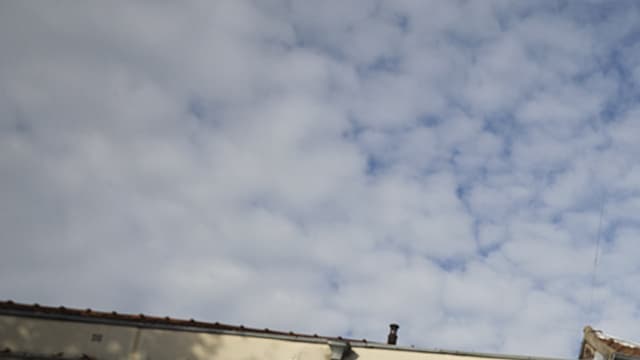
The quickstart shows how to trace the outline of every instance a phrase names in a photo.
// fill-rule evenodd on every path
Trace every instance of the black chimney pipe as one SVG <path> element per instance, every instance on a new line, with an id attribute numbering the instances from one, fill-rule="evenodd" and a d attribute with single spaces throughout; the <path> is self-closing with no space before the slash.
<path id="1" fill-rule="evenodd" d="M 396 345 L 398 336 L 397 333 L 399 326 L 398 324 L 393 323 L 389 325 L 390 327 L 390 331 L 388 337 L 387 344 L 392 345 Z"/>

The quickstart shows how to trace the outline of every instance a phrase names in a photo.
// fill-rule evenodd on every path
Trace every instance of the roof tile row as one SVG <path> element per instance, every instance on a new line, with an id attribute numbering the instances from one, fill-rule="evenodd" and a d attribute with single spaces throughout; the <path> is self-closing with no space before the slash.
<path id="1" fill-rule="evenodd" d="M 347 339 L 339 336 L 335 337 L 320 336 L 316 334 L 311 335 L 289 331 L 289 332 L 273 330 L 267 328 L 261 329 L 246 327 L 243 325 L 232 325 L 215 322 L 214 323 L 198 321 L 192 318 L 188 320 L 172 318 L 168 316 L 162 317 L 145 315 L 141 313 L 136 315 L 119 313 L 115 311 L 108 312 L 98 311 L 88 308 L 84 310 L 64 307 L 43 306 L 37 303 L 31 304 L 17 303 L 8 299 L 8 301 L 0 301 L 0 311 L 5 310 L 15 311 L 31 315 L 47 314 L 68 316 L 78 318 L 78 320 L 105 319 L 116 321 L 129 322 L 144 324 L 171 325 L 170 326 L 234 331 L 250 333 L 265 334 L 287 336 L 306 338 L 321 338 L 329 340 L 335 340 L 359 342 L 367 342 L 367 339 Z"/>

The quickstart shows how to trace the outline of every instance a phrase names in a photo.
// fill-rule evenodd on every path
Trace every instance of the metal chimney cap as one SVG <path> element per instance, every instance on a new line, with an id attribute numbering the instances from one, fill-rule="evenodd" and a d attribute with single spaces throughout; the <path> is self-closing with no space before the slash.
<path id="1" fill-rule="evenodd" d="M 388 335 L 387 342 L 387 344 L 392 345 L 396 345 L 398 336 L 397 337 L 397 332 L 399 328 L 399 325 L 394 323 L 393 323 L 389 325 L 390 327 L 390 331 Z"/>

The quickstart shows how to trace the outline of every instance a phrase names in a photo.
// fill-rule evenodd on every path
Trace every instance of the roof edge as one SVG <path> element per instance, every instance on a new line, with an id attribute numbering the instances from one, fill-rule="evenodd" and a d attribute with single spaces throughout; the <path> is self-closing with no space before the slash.
<path id="1" fill-rule="evenodd" d="M 391 345 L 380 342 L 372 342 L 365 339 L 352 339 L 340 337 L 332 337 L 271 330 L 224 324 L 197 321 L 192 319 L 186 320 L 152 316 L 142 314 L 136 315 L 97 311 L 89 309 L 84 310 L 61 307 L 53 307 L 36 304 L 31 305 L 6 301 L 0 301 L 0 315 L 17 316 L 44 319 L 102 324 L 116 326 L 130 326 L 142 328 L 194 332 L 200 332 L 274 339 L 281 340 L 326 344 L 330 341 L 335 341 L 347 343 L 353 348 L 371 348 L 376 349 L 474 357 L 497 359 L 528 360 L 571 360 L 564 358 L 491 353 L 453 350 L 407 346 Z"/>

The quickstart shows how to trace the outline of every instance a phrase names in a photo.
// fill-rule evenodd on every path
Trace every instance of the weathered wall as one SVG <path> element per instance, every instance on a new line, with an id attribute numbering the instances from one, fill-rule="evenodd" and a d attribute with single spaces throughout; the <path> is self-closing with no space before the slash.
<path id="1" fill-rule="evenodd" d="M 251 359 L 296 359 L 325 360 L 330 358 L 330 349 L 326 344 L 301 342 L 243 336 L 188 332 L 182 332 L 148 329 L 141 332 L 139 348 L 132 358 L 137 360 L 156 359 L 226 359 L 230 360 Z"/>
<path id="2" fill-rule="evenodd" d="M 125 359 L 132 348 L 132 341 L 137 330 L 135 328 L 86 323 L 45 320 L 30 318 L 7 316 L 0 315 L 0 350 L 9 349 L 13 351 L 31 352 L 45 354 L 63 353 L 67 356 L 73 356 L 85 354 L 98 354 L 101 359 Z M 102 335 L 101 341 L 92 341 L 92 335 Z"/>
<path id="3" fill-rule="evenodd" d="M 223 359 L 227 360 L 244 359 L 296 359 L 325 360 L 330 358 L 330 350 L 327 344 L 291 341 L 244 336 L 164 330 L 41 319 L 0 315 L 0 351 L 8 348 L 13 352 L 25 352 L 39 354 L 53 354 L 62 353 L 66 356 L 78 356 L 86 354 L 99 359 L 129 359 L 133 360 L 182 359 Z"/>
<path id="4" fill-rule="evenodd" d="M 47 319 L 0 315 L 0 351 L 7 348 L 14 352 L 24 352 L 38 354 L 54 354 L 63 353 L 66 358 L 85 354 L 98 359 L 155 360 L 163 359 L 180 360 L 221 359 L 230 360 L 330 360 L 332 351 L 326 342 L 312 342 L 218 333 L 164 330 L 131 326 L 109 325 Z M 346 360 L 483 360 L 482 356 L 471 356 L 455 355 L 432 352 L 407 351 L 399 349 L 360 347 L 355 346 Z"/>
<path id="5" fill-rule="evenodd" d="M 354 349 L 358 356 L 356 360 L 484 360 L 496 360 L 493 358 L 485 358 L 477 356 L 467 356 L 451 354 L 436 353 L 412 351 L 407 351 L 387 349 L 371 348 L 359 348 Z"/>

